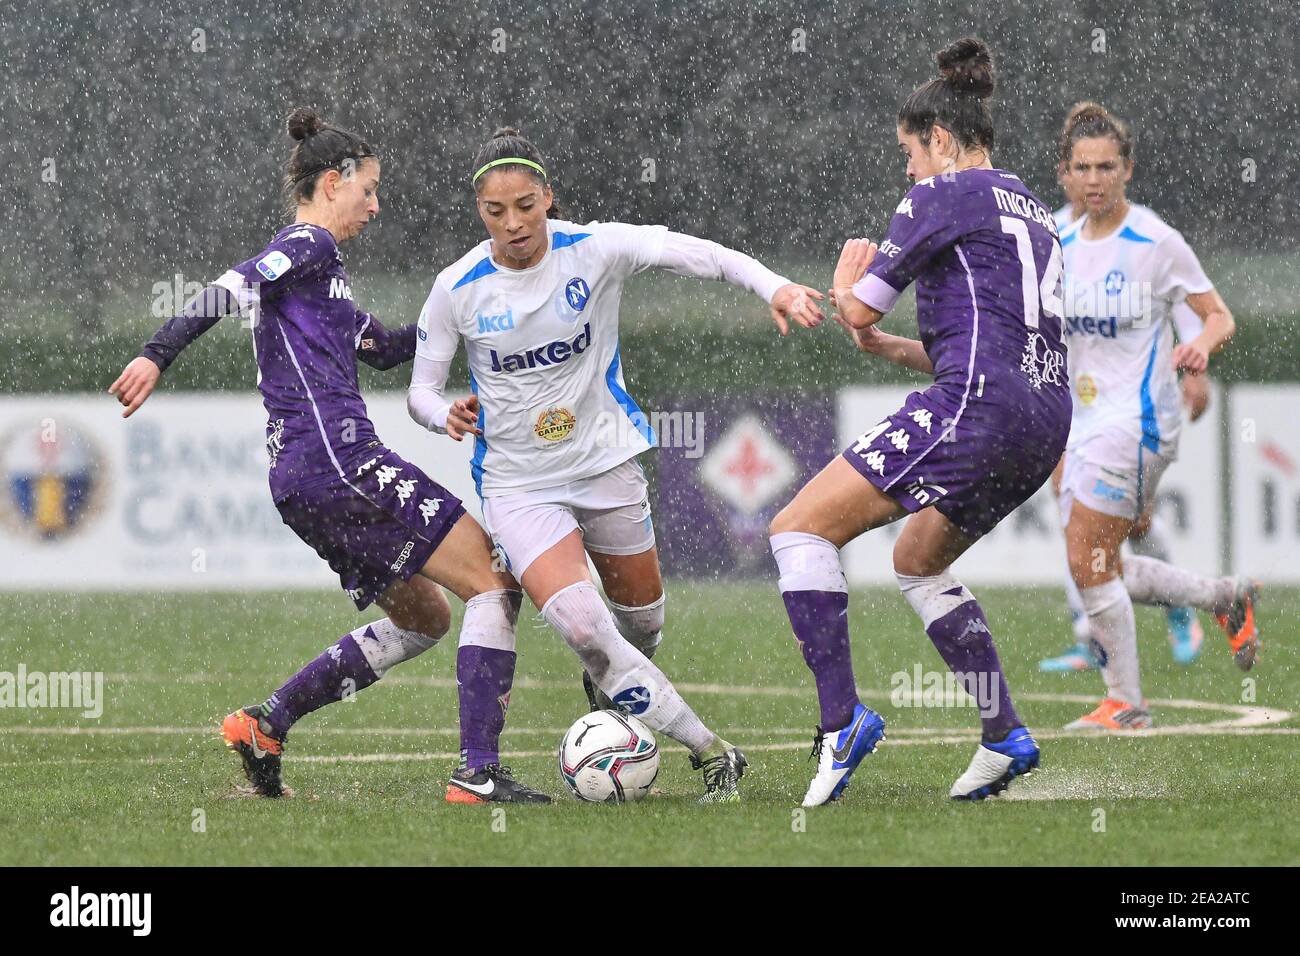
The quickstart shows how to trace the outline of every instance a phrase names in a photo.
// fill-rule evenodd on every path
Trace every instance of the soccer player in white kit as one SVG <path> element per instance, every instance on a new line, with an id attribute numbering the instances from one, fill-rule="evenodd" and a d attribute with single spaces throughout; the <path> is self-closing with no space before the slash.
<path id="1" fill-rule="evenodd" d="M 1066 569 L 1066 593 L 1076 642 L 1062 654 L 1040 661 L 1040 669 L 1049 673 L 1097 669 L 1099 665 L 1089 646 L 1090 630 L 1078 591 Z M 1053 214 L 1061 235 L 1084 214 L 1084 197 L 1078 181 L 1069 172 L 1070 131 L 1076 113 L 1098 105 L 1086 101 L 1075 104 L 1066 118 L 1061 139 L 1061 157 L 1058 164 L 1058 181 L 1068 201 Z M 1165 609 L 1171 650 L 1176 663 L 1189 664 L 1196 660 L 1203 643 L 1204 634 L 1193 608 L 1171 605 Z M 1148 496 L 1146 510 L 1134 525 L 1127 542 L 1133 553 L 1165 561 L 1169 559 L 1165 522 L 1152 512 L 1155 496 Z M 1183 374 L 1180 379 L 1182 402 L 1190 421 L 1196 422 L 1207 410 L 1210 398 L 1208 374 Z M 1173 305 L 1172 319 L 1179 341 L 1190 342 L 1200 334 L 1203 324 L 1199 316 L 1182 300 Z M 1149 213 L 1147 207 L 1134 203 L 1134 209 Z M 1054 476 L 1054 491 L 1059 484 L 1060 469 Z M 1124 121 L 1111 117 L 1122 131 Z"/>
<path id="2" fill-rule="evenodd" d="M 618 339 L 619 306 L 623 283 L 651 266 L 701 278 L 725 280 L 764 298 L 782 335 L 791 321 L 810 328 L 822 322 L 817 290 L 789 282 L 742 253 L 658 226 L 595 222 L 581 225 L 555 218 L 554 198 L 543 160 L 535 146 L 509 128 L 500 130 L 482 147 L 473 167 L 477 207 L 490 237 L 437 276 L 420 317 L 408 409 L 417 423 L 458 440 L 474 435 L 473 473 L 489 532 L 505 564 L 546 618 L 578 655 L 591 682 L 617 707 L 689 747 L 694 768 L 703 770 L 707 803 L 733 799 L 746 762 L 740 751 L 707 729 L 649 658 L 660 643 L 665 601 L 644 475 L 635 456 L 657 444 L 652 424 L 626 390 Z M 442 394 L 450 365 L 462 338 L 468 355 L 472 398 L 449 403 Z M 589 555 L 612 606 L 607 608 L 589 575 Z"/>
<path id="3" fill-rule="evenodd" d="M 1246 671 L 1253 665 L 1259 640 L 1255 619 L 1256 585 L 1246 579 L 1204 577 L 1137 553 L 1120 560 L 1119 548 L 1145 510 L 1164 470 L 1176 455 L 1181 417 L 1177 370 L 1203 375 L 1211 353 L 1218 351 L 1234 332 L 1233 318 L 1181 235 L 1151 212 L 1128 203 L 1124 189 L 1133 172 L 1132 141 L 1127 128 L 1096 104 L 1076 110 L 1067 133 L 1069 173 L 1084 196 L 1084 215 L 1060 236 L 1064 258 L 1069 377 L 1074 393 L 1074 414 L 1059 487 L 1070 570 L 1088 617 L 1091 649 L 1099 662 L 1108 693 L 1096 710 L 1067 726 L 1072 729 L 1138 730 L 1152 724 L 1140 686 L 1133 603 L 1192 606 L 1212 612 L 1227 633 L 1235 662 Z M 1205 325 L 1191 341 L 1172 345 L 1172 304 L 1184 299 Z"/>

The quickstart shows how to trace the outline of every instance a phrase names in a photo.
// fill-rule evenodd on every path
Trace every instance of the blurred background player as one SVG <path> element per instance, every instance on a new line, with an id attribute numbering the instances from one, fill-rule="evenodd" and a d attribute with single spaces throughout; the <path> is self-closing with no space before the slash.
<path id="1" fill-rule="evenodd" d="M 419 338 L 408 403 L 414 421 L 457 440 L 474 435 L 473 474 L 494 544 L 535 605 L 578 655 L 595 691 L 619 708 L 685 745 L 707 784 L 703 803 L 735 799 L 746 761 L 739 750 L 707 729 L 650 658 L 661 639 L 665 600 L 644 475 L 635 457 L 657 443 L 649 420 L 626 391 L 618 342 L 619 304 L 625 280 L 651 267 L 729 283 L 762 296 L 783 335 L 791 320 L 811 328 L 822 320 L 815 290 L 791 283 L 742 253 L 658 226 L 594 222 L 582 225 L 560 220 L 542 154 L 515 130 L 504 127 L 484 143 L 471 169 L 477 209 L 490 237 L 438 275 L 419 319 Z M 450 365 L 463 338 L 469 362 L 472 398 L 450 403 L 442 396 Z M 590 577 L 589 556 L 612 606 L 612 617 Z"/>
<path id="2" fill-rule="evenodd" d="M 850 653 L 847 586 L 838 550 L 861 534 L 910 515 L 892 552 L 898 583 L 943 659 L 979 705 L 983 738 L 970 765 L 949 790 L 952 798 L 978 800 L 1004 791 L 1012 779 L 1037 767 L 1040 750 L 1016 713 L 986 617 L 972 594 L 950 571 L 950 564 L 1044 484 L 1064 449 L 1071 419 L 1062 342 L 1061 254 L 1051 213 L 1015 175 L 991 166 L 995 132 L 987 101 L 994 89 L 994 67 L 983 42 L 965 37 L 937 54 L 940 76 L 915 89 L 899 110 L 897 136 L 913 186 L 901 202 L 879 247 L 865 240 L 848 240 L 835 270 L 833 303 L 861 349 L 934 377 L 933 386 L 909 396 L 900 410 L 862 435 L 806 485 L 771 523 L 771 546 L 780 574 L 779 586 L 801 652 L 815 679 L 821 715 L 813 749 L 819 766 L 802 803 L 814 807 L 840 798 L 857 766 L 884 736 L 884 720 L 857 699 Z M 915 281 L 920 342 L 886 334 L 875 327 L 906 287 Z"/>
<path id="3" fill-rule="evenodd" d="M 1120 561 L 1119 548 L 1154 499 L 1162 473 L 1176 455 L 1181 416 L 1177 371 L 1203 375 L 1210 355 L 1219 350 L 1234 332 L 1233 318 L 1183 238 L 1149 210 L 1130 205 L 1124 193 L 1133 168 L 1130 130 L 1094 103 L 1073 110 L 1063 136 L 1062 154 L 1071 184 L 1083 201 L 1083 214 L 1060 237 L 1065 260 L 1067 333 L 1074 410 L 1069 443 L 1060 471 L 1059 496 L 1071 574 L 1088 622 L 1089 646 L 1102 671 L 1108 694 L 1094 711 L 1067 726 L 1072 729 L 1140 729 L 1151 725 L 1151 716 L 1141 695 L 1133 601 L 1164 606 L 1191 606 L 1213 612 L 1228 635 L 1235 662 L 1244 670 L 1252 667 L 1259 638 L 1254 619 L 1255 586 L 1242 578 L 1207 578 L 1137 552 Z M 1170 316 L 1174 304 L 1184 299 L 1204 324 L 1197 336 L 1173 346 Z"/>
<path id="4" fill-rule="evenodd" d="M 280 230 L 264 251 L 223 274 L 162 327 L 110 388 L 131 415 L 150 395 L 159 377 L 179 352 L 224 316 L 238 312 L 251 319 L 260 388 L 266 409 L 270 488 L 282 520 L 329 564 L 360 611 L 374 601 L 389 614 L 344 636 L 277 689 L 264 703 L 235 711 L 222 722 L 222 737 L 238 753 L 255 792 L 268 798 L 285 795 L 280 761 L 289 728 L 304 715 L 367 687 L 393 667 L 434 646 L 450 627 L 450 610 L 439 583 L 466 602 L 457 659 L 463 761 L 448 784 L 447 799 L 453 802 L 549 802 L 549 798 L 514 781 L 496 753 L 514 670 L 514 626 L 521 598 L 514 580 L 493 570 L 488 538 L 454 495 L 379 442 L 358 387 L 357 360 L 385 370 L 412 359 L 416 332 L 414 325 L 392 331 L 356 308 L 337 245 L 357 237 L 378 212 L 379 158 L 359 136 L 324 123 L 314 111 L 299 108 L 289 115 L 286 128 L 294 141 L 284 181 L 293 223 Z"/>
<path id="5" fill-rule="evenodd" d="M 1065 589 L 1076 643 L 1062 654 L 1039 662 L 1041 670 L 1051 672 L 1097 669 L 1099 664 L 1090 647 L 1090 633 L 1087 616 L 1067 566 Z M 1075 116 L 1081 110 L 1097 106 L 1089 101 L 1075 104 L 1067 116 L 1059 145 L 1058 178 L 1067 202 L 1053 213 L 1060 233 L 1084 214 L 1083 190 L 1071 175 L 1068 161 L 1069 131 Z M 1176 663 L 1191 664 L 1199 655 L 1205 635 L 1193 607 L 1178 606 L 1165 608 L 1170 646 Z M 1165 519 L 1154 513 L 1155 497 L 1149 496 L 1143 513 L 1135 523 L 1126 543 L 1133 553 L 1169 561 Z M 1210 399 L 1209 375 L 1184 373 L 1180 377 L 1182 400 L 1190 421 L 1196 422 L 1208 408 Z M 1173 305 L 1172 319 L 1179 341 L 1192 341 L 1204 327 L 1201 320 L 1183 300 Z M 1060 479 L 1059 471 L 1053 477 L 1054 492 Z M 1146 210 L 1144 206 L 1133 204 L 1135 209 Z M 1123 128 L 1123 121 L 1116 119 L 1116 124 Z"/>

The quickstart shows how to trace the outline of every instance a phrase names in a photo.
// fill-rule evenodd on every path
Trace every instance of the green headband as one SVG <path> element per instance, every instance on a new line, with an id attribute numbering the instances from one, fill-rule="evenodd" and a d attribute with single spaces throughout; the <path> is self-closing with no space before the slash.
<path id="1" fill-rule="evenodd" d="M 479 169 L 472 178 L 472 183 L 476 183 L 479 178 L 487 171 L 495 167 L 506 164 L 521 164 L 533 169 L 542 175 L 544 180 L 549 179 L 545 170 L 540 164 L 525 158 L 515 157 L 506 157 L 490 162 Z"/>

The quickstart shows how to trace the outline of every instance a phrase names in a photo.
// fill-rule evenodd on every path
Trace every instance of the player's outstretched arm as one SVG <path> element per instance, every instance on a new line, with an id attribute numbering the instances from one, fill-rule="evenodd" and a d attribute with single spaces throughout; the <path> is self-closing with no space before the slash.
<path id="1" fill-rule="evenodd" d="M 158 329 L 137 358 L 131 361 L 107 390 L 125 407 L 121 417 L 130 417 L 150 396 L 162 374 L 182 351 L 223 317 L 238 311 L 236 299 L 225 287 L 215 284 L 206 287 L 185 305 L 180 314 L 170 319 Z"/>
<path id="2" fill-rule="evenodd" d="M 834 318 L 850 335 L 859 349 L 864 352 L 882 357 L 894 364 L 927 374 L 933 374 L 933 366 L 920 341 L 883 332 L 874 324 L 861 328 L 854 328 L 837 309 Z M 832 300 L 836 299 L 832 292 Z"/>
<path id="3" fill-rule="evenodd" d="M 669 231 L 664 234 L 656 259 L 649 264 L 668 269 L 677 274 L 725 282 L 756 294 L 769 304 L 771 317 L 782 337 L 788 333 L 791 322 L 806 328 L 816 328 L 825 318 L 817 303 L 824 295 L 814 288 L 793 282 L 774 272 L 752 257 L 718 243 L 685 234 Z M 634 229 L 652 229 L 657 227 L 630 227 Z"/>
<path id="4" fill-rule="evenodd" d="M 362 331 L 357 350 L 358 359 L 371 367 L 381 370 L 388 370 L 412 360 L 415 354 L 417 329 L 415 322 L 390 330 L 371 314 L 358 313 Z"/>

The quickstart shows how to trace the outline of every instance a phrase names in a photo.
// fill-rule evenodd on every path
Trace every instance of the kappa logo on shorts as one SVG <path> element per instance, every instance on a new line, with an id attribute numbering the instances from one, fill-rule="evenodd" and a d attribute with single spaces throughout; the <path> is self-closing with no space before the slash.
<path id="1" fill-rule="evenodd" d="M 439 498 L 431 499 L 426 497 L 419 506 L 419 511 L 424 520 L 424 525 L 427 527 L 431 518 L 437 514 L 443 499 Z"/>
<path id="2" fill-rule="evenodd" d="M 391 571 L 396 572 L 400 571 L 412 553 L 414 545 L 414 541 L 407 541 L 404 547 L 398 557 L 390 567 Z"/>

